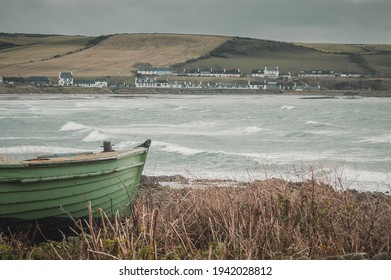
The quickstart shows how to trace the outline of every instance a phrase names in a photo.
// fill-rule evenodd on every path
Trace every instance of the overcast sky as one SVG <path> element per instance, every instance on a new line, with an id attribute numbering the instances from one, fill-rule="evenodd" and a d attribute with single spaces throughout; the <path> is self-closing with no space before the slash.
<path id="1" fill-rule="evenodd" d="M 0 0 L 0 32 L 58 34 L 99 35 L 121 33 L 185 33 L 238 36 L 285 41 L 302 42 L 370 43 L 391 43 L 391 0 Z"/>

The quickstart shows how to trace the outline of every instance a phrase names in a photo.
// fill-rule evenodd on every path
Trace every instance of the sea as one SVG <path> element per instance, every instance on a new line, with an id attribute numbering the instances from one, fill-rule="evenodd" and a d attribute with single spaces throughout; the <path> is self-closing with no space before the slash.
<path id="1" fill-rule="evenodd" d="M 296 182 L 312 179 L 319 180 L 338 188 L 346 188 L 367 191 L 389 192 L 391 183 L 391 98 L 342 97 L 325 98 L 321 96 L 237 94 L 147 94 L 125 95 L 76 94 L 72 95 L 50 94 L 39 95 L 5 94 L 0 95 L 0 161 L 32 158 L 39 155 L 91 151 L 100 151 L 103 141 L 111 141 L 114 149 L 119 150 L 136 146 L 150 138 L 152 142 L 144 172 L 147 176 L 180 175 L 192 179 L 216 179 L 246 181 L 277 178 Z"/>

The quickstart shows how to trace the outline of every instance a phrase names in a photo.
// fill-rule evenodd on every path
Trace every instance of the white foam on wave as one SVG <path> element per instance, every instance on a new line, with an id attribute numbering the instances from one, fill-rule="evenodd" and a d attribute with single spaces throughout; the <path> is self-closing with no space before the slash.
<path id="1" fill-rule="evenodd" d="M 171 153 L 175 153 L 185 155 L 193 155 L 203 153 L 204 151 L 187 147 L 185 147 L 180 145 L 169 143 L 156 141 L 152 141 L 152 146 L 158 147 L 161 149 L 160 150 Z"/>
<path id="2" fill-rule="evenodd" d="M 306 123 L 307 125 L 322 126 L 338 126 L 330 123 L 329 123 L 314 121 L 307 121 Z"/>
<path id="3" fill-rule="evenodd" d="M 342 181 L 342 186 L 347 186 L 351 188 L 357 189 L 361 191 L 381 191 L 379 192 L 391 191 L 391 178 L 390 174 L 384 172 L 364 170 L 357 170 L 351 167 L 347 166 L 339 167 L 339 170 L 334 170 L 332 169 L 329 173 L 329 177 L 335 176 L 333 177 L 336 178 L 336 181 Z M 329 183 L 333 183 L 331 179 Z"/>
<path id="4" fill-rule="evenodd" d="M 95 130 L 94 130 L 90 132 L 88 136 L 86 136 L 83 140 L 83 142 L 90 142 L 101 141 L 109 139 L 110 137 L 105 134 Z"/>
<path id="5" fill-rule="evenodd" d="M 72 121 L 70 121 L 68 122 L 60 128 L 60 131 L 72 131 L 87 130 L 91 129 L 91 128 L 82 124 L 77 123 Z"/>
<path id="6" fill-rule="evenodd" d="M 201 128 L 207 128 L 214 127 L 218 124 L 214 121 L 204 121 L 199 120 L 187 123 L 186 123 L 179 126 L 185 127 L 189 127 L 194 128 L 194 127 Z"/>
<path id="7" fill-rule="evenodd" d="M 242 127 L 231 129 L 221 131 L 209 132 L 206 134 L 211 135 L 230 136 L 236 136 L 247 135 L 257 133 L 263 131 L 268 131 L 271 129 L 266 129 L 255 126 L 250 126 L 246 127 Z"/>
<path id="8" fill-rule="evenodd" d="M 224 155 L 238 157 L 244 157 L 252 159 L 258 161 L 260 158 L 260 154 L 258 153 L 232 152 L 230 152 L 221 150 L 209 151 L 192 148 L 187 147 L 176 144 L 169 143 L 157 141 L 152 141 L 152 146 L 157 147 L 162 151 L 170 153 L 175 153 L 187 156 L 205 153 L 206 154 L 220 155 Z"/>
<path id="9" fill-rule="evenodd" d="M 242 157 L 249 158 L 254 160 L 258 162 L 261 157 L 262 156 L 258 153 L 253 153 L 235 152 L 228 152 L 220 150 L 215 152 L 210 152 L 213 153 L 225 155 L 237 157 L 237 156 Z"/>
<path id="10" fill-rule="evenodd" d="M 264 130 L 266 130 L 255 126 L 249 126 L 251 127 L 246 127 L 243 131 L 244 133 L 249 134 L 256 133 Z"/>
<path id="11" fill-rule="evenodd" d="M 355 143 L 363 143 L 380 144 L 384 144 L 391 143 L 391 134 L 384 134 L 375 136 L 364 137 L 359 140 L 352 142 Z"/>
<path id="12" fill-rule="evenodd" d="M 115 147 L 115 149 L 127 149 L 133 147 L 138 144 L 141 144 L 141 142 L 139 143 L 140 142 L 128 141 L 123 141 L 119 142 L 120 143 L 114 145 Z"/>
<path id="13" fill-rule="evenodd" d="M 42 110 L 35 107 L 32 107 L 28 109 L 29 111 L 33 113 L 37 113 L 41 111 Z"/>
<path id="14" fill-rule="evenodd" d="M 179 106 L 176 107 L 171 109 L 173 111 L 182 110 L 186 109 L 190 109 L 190 107 L 187 107 L 179 105 Z"/>
<path id="15" fill-rule="evenodd" d="M 291 110 L 297 107 L 294 106 L 285 105 L 280 108 L 282 110 Z"/>

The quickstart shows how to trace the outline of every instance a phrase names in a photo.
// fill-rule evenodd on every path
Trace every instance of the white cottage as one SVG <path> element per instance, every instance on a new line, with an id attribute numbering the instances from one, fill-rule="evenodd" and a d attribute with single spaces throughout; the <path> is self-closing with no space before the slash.
<path id="1" fill-rule="evenodd" d="M 276 66 L 269 67 L 265 66 L 264 69 L 253 69 L 251 75 L 251 77 L 259 77 L 263 78 L 267 77 L 270 78 L 275 79 L 279 77 L 279 68 Z"/>
<path id="2" fill-rule="evenodd" d="M 59 72 L 59 76 L 58 83 L 60 86 L 72 86 L 73 84 L 73 76 L 72 72 Z"/>
<path id="3" fill-rule="evenodd" d="M 152 75 L 161 76 L 170 75 L 174 75 L 174 71 L 172 69 L 168 68 L 146 67 L 148 68 L 145 68 L 137 69 L 137 74 L 140 75 Z"/>
<path id="4" fill-rule="evenodd" d="M 341 77 L 346 78 L 358 78 L 362 77 L 362 74 L 355 72 L 342 72 L 341 75 Z"/>
<path id="5" fill-rule="evenodd" d="M 248 84 L 249 88 L 252 89 L 266 89 L 266 83 L 263 81 L 249 81 Z"/>
<path id="6" fill-rule="evenodd" d="M 251 75 L 251 77 L 260 77 L 264 78 L 265 76 L 264 69 L 253 69 Z"/>
<path id="7" fill-rule="evenodd" d="M 265 67 L 264 72 L 265 76 L 267 76 L 269 78 L 275 79 L 279 77 L 279 68 L 276 66 L 272 66 L 274 67 Z"/>
<path id="8" fill-rule="evenodd" d="M 74 87 L 75 86 L 86 87 L 95 87 L 95 80 L 91 79 L 75 79 L 73 82 Z"/>
<path id="9" fill-rule="evenodd" d="M 299 72 L 298 76 L 301 77 L 316 77 L 320 78 L 325 77 L 336 77 L 337 74 L 335 70 L 317 70 L 308 69 L 304 70 L 299 70 Z"/>
<path id="10" fill-rule="evenodd" d="M 135 81 L 135 86 L 138 87 L 144 88 L 145 87 L 155 87 L 156 85 L 156 79 L 152 78 L 137 78 L 136 76 Z"/>
<path id="11" fill-rule="evenodd" d="M 95 87 L 101 88 L 103 87 L 107 87 L 108 85 L 107 79 L 103 78 L 96 78 L 95 81 Z"/>

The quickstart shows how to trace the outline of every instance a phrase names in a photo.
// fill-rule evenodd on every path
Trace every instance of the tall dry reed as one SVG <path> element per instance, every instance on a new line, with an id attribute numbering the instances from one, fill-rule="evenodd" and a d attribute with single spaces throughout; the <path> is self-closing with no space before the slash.
<path id="1" fill-rule="evenodd" d="M 91 258 L 167 259 L 286 259 L 304 257 L 319 259 L 352 253 L 366 253 L 369 257 L 382 252 L 391 253 L 390 245 L 391 239 L 391 198 L 383 194 L 361 193 L 349 190 L 335 191 L 328 185 L 312 180 L 300 184 L 287 182 L 282 180 L 254 181 L 246 187 L 211 187 L 175 189 L 166 188 L 158 190 L 147 189 L 141 193 L 134 206 L 131 217 L 112 221 L 105 218 L 101 227 L 91 227 L 90 241 L 84 240 Z"/>
<path id="2" fill-rule="evenodd" d="M 205 182 L 201 188 L 185 188 L 181 189 L 144 187 L 134 204 L 131 216 L 112 219 L 101 212 L 101 221 L 98 225 L 92 218 L 86 221 L 80 221 L 81 235 L 53 244 L 49 243 L 47 252 L 52 252 L 49 258 L 80 259 L 293 259 L 302 258 L 319 259 L 356 253 L 363 253 L 369 258 L 380 253 L 390 256 L 391 228 L 391 197 L 380 193 L 361 193 L 351 190 L 342 190 L 336 191 L 328 185 L 312 179 L 303 183 L 292 183 L 282 180 L 253 181 L 246 186 L 232 187 L 207 186 Z M 30 248 L 26 258 L 33 256 Z"/>

